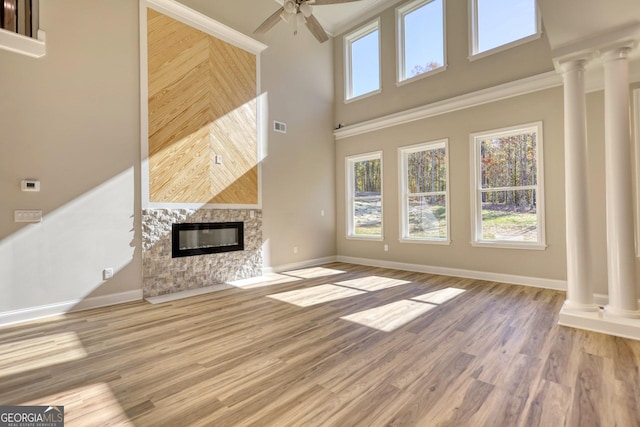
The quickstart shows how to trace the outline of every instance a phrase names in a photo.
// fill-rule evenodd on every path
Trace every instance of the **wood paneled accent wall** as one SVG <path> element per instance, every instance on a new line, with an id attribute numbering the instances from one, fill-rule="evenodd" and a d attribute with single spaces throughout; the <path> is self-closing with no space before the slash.
<path id="1" fill-rule="evenodd" d="M 148 60 L 149 180 L 149 202 L 165 203 L 258 204 L 257 112 L 256 56 L 252 54 L 148 8 L 147 14 Z M 222 156 L 222 163 L 216 162 L 216 156 Z"/>

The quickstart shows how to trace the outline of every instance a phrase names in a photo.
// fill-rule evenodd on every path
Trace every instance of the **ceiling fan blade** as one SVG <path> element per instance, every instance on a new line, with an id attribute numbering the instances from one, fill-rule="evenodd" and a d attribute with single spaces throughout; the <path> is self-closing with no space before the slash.
<path id="1" fill-rule="evenodd" d="M 284 7 L 280 7 L 277 11 L 265 20 L 254 32 L 254 34 L 264 34 L 277 24 L 281 20 L 280 16 L 284 10 Z"/>
<path id="2" fill-rule="evenodd" d="M 347 3 L 357 1 L 361 1 L 359 0 L 318 0 L 312 1 L 314 0 L 309 0 L 309 4 L 314 5 L 312 6 L 325 5 Z"/>
<path id="3" fill-rule="evenodd" d="M 319 22 L 319 21 L 312 15 L 307 18 L 306 23 L 307 27 L 317 40 L 321 43 L 328 41 L 329 37 Z"/>

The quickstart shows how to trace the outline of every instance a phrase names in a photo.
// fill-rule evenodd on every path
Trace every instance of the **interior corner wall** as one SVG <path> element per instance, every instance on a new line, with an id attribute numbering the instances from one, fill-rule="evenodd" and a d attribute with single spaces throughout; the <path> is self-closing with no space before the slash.
<path id="1" fill-rule="evenodd" d="M 0 141 L 0 271 L 0 314 L 82 300 L 87 298 L 136 293 L 141 289 L 140 235 L 139 176 L 140 153 L 139 146 L 139 93 L 138 4 L 129 0 L 99 2 L 80 0 L 41 1 L 40 27 L 47 32 L 46 56 L 39 60 L 0 50 L 0 126 L 2 130 Z M 43 211 L 43 222 L 35 224 L 16 223 L 13 218 L 15 209 L 37 209 Z M 20 181 L 27 177 L 41 180 L 41 191 L 37 193 L 20 192 Z M 114 268 L 115 276 L 105 282 L 102 275 L 104 268 Z"/>
<path id="2" fill-rule="evenodd" d="M 550 47 L 544 29 L 541 38 L 478 59 L 470 60 L 468 28 L 468 0 L 445 1 L 445 16 L 446 70 L 402 85 L 396 85 L 397 43 L 395 9 L 401 4 L 396 4 L 380 13 L 381 74 L 382 92 L 376 95 L 347 103 L 344 102 L 345 85 L 344 36 L 372 19 L 353 26 L 343 34 L 334 38 L 335 86 L 336 101 L 335 118 L 336 123 L 342 123 L 348 126 L 368 120 L 443 100 L 554 70 Z"/>
<path id="3" fill-rule="evenodd" d="M 564 197 L 563 100 L 562 88 L 554 88 L 449 113 L 348 138 L 337 141 L 338 255 L 342 256 L 454 269 L 564 281 L 566 276 Z M 547 249 L 541 250 L 504 249 L 471 246 L 471 218 L 470 133 L 543 121 L 543 134 L 545 217 Z M 450 245 L 435 245 L 400 242 L 398 148 L 445 138 L 449 140 Z M 345 156 L 378 150 L 383 150 L 383 200 L 384 242 L 375 242 L 346 239 Z M 382 248 L 388 244 L 388 253 Z"/>

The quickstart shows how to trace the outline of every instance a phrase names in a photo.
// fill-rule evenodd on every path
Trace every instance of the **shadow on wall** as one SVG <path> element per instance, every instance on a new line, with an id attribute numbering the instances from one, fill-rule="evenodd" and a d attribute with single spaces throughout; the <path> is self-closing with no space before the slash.
<path id="1" fill-rule="evenodd" d="M 100 289 L 118 283 L 108 291 L 112 293 L 131 291 L 131 283 L 119 283 L 112 278 L 109 284 L 102 277 L 103 268 L 113 268 L 116 275 L 140 257 L 136 233 L 137 204 L 135 170 L 131 167 L 53 211 L 44 213 L 42 222 L 26 225 L 12 234 L 0 240 L 0 286 L 3 296 L 0 306 L 0 311 L 13 316 L 18 311 L 24 311 L 26 318 L 33 318 L 28 312 L 32 308 L 45 310 L 39 315 L 67 312 L 80 304 L 82 300 L 93 294 L 104 294 Z"/>

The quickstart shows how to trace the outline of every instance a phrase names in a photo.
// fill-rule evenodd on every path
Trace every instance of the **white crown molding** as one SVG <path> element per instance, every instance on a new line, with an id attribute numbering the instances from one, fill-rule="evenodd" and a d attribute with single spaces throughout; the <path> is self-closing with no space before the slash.
<path id="1" fill-rule="evenodd" d="M 395 126 L 464 109 L 502 100 L 555 87 L 562 86 L 562 77 L 554 71 L 545 73 L 466 94 L 374 119 L 341 128 L 334 131 L 334 138 L 338 140 Z"/>
<path id="2" fill-rule="evenodd" d="M 394 269 L 415 272 L 473 279 L 482 280 L 547 289 L 563 291 L 567 291 L 567 284 L 565 280 L 559 280 L 488 272 L 468 270 L 462 269 L 414 264 L 372 259 L 368 259 L 344 256 L 337 256 L 337 261 L 354 264 L 374 267 Z"/>
<path id="3" fill-rule="evenodd" d="M 46 45 L 44 39 L 45 33 L 42 31 L 38 31 L 38 37 L 43 38 L 40 40 L 36 39 L 11 32 L 6 30 L 0 29 L 0 49 L 1 49 L 35 58 L 40 58 L 46 56 Z"/>
<path id="4" fill-rule="evenodd" d="M 562 45 L 552 51 L 552 56 L 556 67 L 559 63 L 578 59 L 591 59 L 596 57 L 600 52 L 605 51 L 618 46 L 631 46 L 636 45 L 640 35 L 640 23 L 634 22 L 634 23 L 620 27 L 614 29 L 605 33 L 598 34 Z"/>
<path id="5" fill-rule="evenodd" d="M 19 323 L 75 312 L 115 305 L 129 302 L 142 300 L 142 290 L 135 290 L 120 293 L 74 300 L 58 303 L 28 308 L 0 313 L 0 326 L 4 326 Z"/>
<path id="6" fill-rule="evenodd" d="M 268 46 L 242 33 L 216 21 L 209 17 L 173 0 L 141 0 L 146 6 L 172 18 L 177 20 L 233 45 L 257 55 L 267 48 Z"/>

